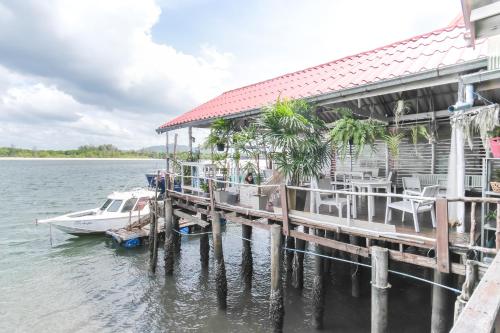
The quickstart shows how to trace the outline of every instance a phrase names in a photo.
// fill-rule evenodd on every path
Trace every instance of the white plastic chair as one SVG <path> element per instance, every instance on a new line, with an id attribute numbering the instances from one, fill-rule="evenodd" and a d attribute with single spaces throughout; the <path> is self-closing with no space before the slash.
<path id="1" fill-rule="evenodd" d="M 418 218 L 418 214 L 421 213 L 430 211 L 431 214 L 432 224 L 434 228 L 436 225 L 436 219 L 433 200 L 427 200 L 415 198 L 416 199 L 411 198 L 411 199 L 400 201 L 388 203 L 386 208 L 385 223 L 386 225 L 389 221 L 389 217 L 391 209 L 399 210 L 403 212 L 403 220 L 405 212 L 412 213 L 414 222 L 415 231 L 418 232 L 420 231 Z M 435 185 L 433 186 L 429 186 L 424 188 L 420 196 L 422 198 L 433 198 L 437 196 L 439 188 L 439 186 Z"/>
<path id="2" fill-rule="evenodd" d="M 418 177 L 402 177 L 403 193 L 403 194 L 408 195 L 417 195 L 417 196 L 421 195 L 422 191 L 420 180 Z"/>
<path id="3" fill-rule="evenodd" d="M 348 199 L 340 197 L 339 193 L 332 194 L 322 193 L 319 197 L 319 202 L 318 209 L 321 205 L 325 205 L 329 206 L 329 213 L 332 213 L 332 206 L 336 207 L 339 213 L 339 217 L 342 218 L 342 213 L 343 207 L 348 205 Z M 332 190 L 331 180 L 327 178 L 328 179 L 323 179 L 319 180 L 318 185 L 319 189 L 328 190 Z M 334 197 L 330 197 L 331 194 Z"/>

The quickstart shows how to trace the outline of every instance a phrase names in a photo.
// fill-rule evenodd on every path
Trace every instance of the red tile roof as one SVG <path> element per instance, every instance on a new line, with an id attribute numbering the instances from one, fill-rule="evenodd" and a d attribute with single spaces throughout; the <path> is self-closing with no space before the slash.
<path id="1" fill-rule="evenodd" d="M 255 109 L 274 103 L 279 96 L 295 99 L 315 96 L 395 78 L 474 60 L 486 56 L 487 52 L 487 44 L 485 40 L 476 41 L 475 49 L 469 47 L 464 37 L 466 31 L 461 19 L 455 19 L 448 27 L 417 36 L 369 51 L 349 56 L 330 62 L 229 91 L 179 116 L 160 126 L 159 130 L 191 122 L 235 114 Z"/>

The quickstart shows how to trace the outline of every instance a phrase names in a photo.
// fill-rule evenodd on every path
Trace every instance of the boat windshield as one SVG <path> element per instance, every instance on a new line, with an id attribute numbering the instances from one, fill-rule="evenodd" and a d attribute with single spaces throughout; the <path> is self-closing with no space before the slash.
<path id="1" fill-rule="evenodd" d="M 137 201 L 137 198 L 131 198 L 126 201 L 123 207 L 121 213 L 130 212 L 134 206 Z"/>
<path id="2" fill-rule="evenodd" d="M 107 210 L 107 212 L 117 212 L 122 204 L 123 200 L 115 200 L 109 207 Z"/>
<path id="3" fill-rule="evenodd" d="M 107 209 L 106 208 L 110 205 L 113 200 L 111 199 L 107 199 L 105 203 L 104 203 L 100 209 L 101 210 L 103 211 Z"/>
<path id="4" fill-rule="evenodd" d="M 134 207 L 134 211 L 139 211 L 143 209 L 145 209 L 144 208 L 148 202 L 149 198 L 145 197 L 143 197 L 139 199 L 137 204 L 135 208 Z"/>

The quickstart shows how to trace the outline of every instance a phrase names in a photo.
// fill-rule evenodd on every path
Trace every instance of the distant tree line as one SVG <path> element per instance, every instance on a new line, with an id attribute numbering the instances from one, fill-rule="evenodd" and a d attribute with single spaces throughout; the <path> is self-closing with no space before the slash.
<path id="1" fill-rule="evenodd" d="M 121 150 L 110 144 L 104 144 L 99 146 L 89 145 L 85 145 L 73 150 L 39 150 L 35 148 L 31 149 L 26 149 L 11 147 L 0 147 L 0 157 L 49 158 L 53 157 L 54 158 L 155 158 L 164 159 L 166 154 L 159 152 L 154 152 L 143 150 Z"/>
<path id="2" fill-rule="evenodd" d="M 0 157 L 40 158 L 140 158 L 165 159 L 166 155 L 164 152 L 157 152 L 143 149 L 137 150 L 121 150 L 111 144 L 97 145 L 99 146 L 89 145 L 85 145 L 81 146 L 77 149 L 69 150 L 40 150 L 35 148 L 31 149 L 25 149 L 12 147 L 0 147 Z M 189 153 L 185 151 L 176 153 L 177 160 L 188 160 Z M 172 158 L 172 153 L 169 154 Z"/>

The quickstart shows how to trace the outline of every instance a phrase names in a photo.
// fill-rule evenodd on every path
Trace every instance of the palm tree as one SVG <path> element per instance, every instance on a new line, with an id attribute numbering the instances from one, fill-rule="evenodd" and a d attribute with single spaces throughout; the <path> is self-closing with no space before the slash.
<path id="1" fill-rule="evenodd" d="M 319 177 L 320 173 L 327 164 L 331 156 L 330 142 L 326 135 L 328 130 L 324 122 L 316 116 L 312 105 L 302 100 L 288 100 L 279 98 L 274 105 L 265 108 L 257 124 L 267 142 L 274 147 L 272 158 L 278 170 L 282 172 L 291 185 L 299 185 L 301 181 Z"/>

